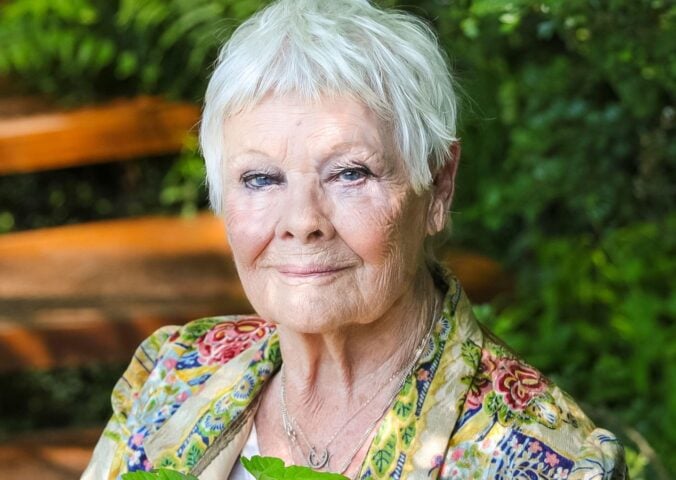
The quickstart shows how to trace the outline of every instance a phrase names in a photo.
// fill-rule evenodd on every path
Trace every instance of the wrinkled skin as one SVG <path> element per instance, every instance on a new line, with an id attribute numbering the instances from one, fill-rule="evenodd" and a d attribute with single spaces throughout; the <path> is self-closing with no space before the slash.
<path id="1" fill-rule="evenodd" d="M 227 153 L 226 161 L 225 212 L 229 237 L 241 279 L 252 304 L 264 318 L 305 333 L 319 333 L 344 326 L 347 322 L 368 323 L 378 318 L 409 288 L 422 262 L 422 243 L 425 237 L 429 195 L 417 196 L 409 186 L 403 163 L 394 157 L 389 142 L 372 113 L 356 103 L 346 102 L 312 107 L 284 98 L 269 100 L 249 113 L 229 119 L 225 126 Z M 290 275 L 282 272 L 289 266 L 344 270 L 324 275 Z M 262 175 L 246 184 L 240 179 L 246 172 Z M 365 165 L 373 175 L 355 170 Z"/>

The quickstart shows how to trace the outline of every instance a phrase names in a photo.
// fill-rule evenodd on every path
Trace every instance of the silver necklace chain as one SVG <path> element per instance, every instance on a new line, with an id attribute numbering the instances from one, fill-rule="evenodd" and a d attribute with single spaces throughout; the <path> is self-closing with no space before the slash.
<path id="1" fill-rule="evenodd" d="M 308 448 L 310 464 L 313 468 L 323 468 L 328 462 L 328 448 L 349 423 L 355 418 L 396 378 L 405 372 L 406 366 L 395 371 L 386 381 L 379 385 L 367 399 L 334 433 L 326 442 L 326 446 L 318 456 L 317 452 L 317 448 L 311 445 L 309 441 L 295 419 L 288 413 L 285 388 L 286 382 L 284 370 L 281 372 L 282 378 L 282 391 L 283 419 L 287 427 L 286 430 L 295 428 Z"/>
<path id="2" fill-rule="evenodd" d="M 288 413 L 288 409 L 286 405 L 285 378 L 285 374 L 283 368 L 281 373 L 282 377 L 282 388 L 281 392 L 282 400 L 282 417 L 285 431 L 290 439 L 294 440 L 296 446 L 302 455 L 304 454 L 300 446 L 295 440 L 297 440 L 296 431 L 305 444 L 308 450 L 306 461 L 307 465 L 316 469 L 321 469 L 328 466 L 330 459 L 330 455 L 329 448 L 333 442 L 349 423 L 361 413 L 396 377 L 404 373 L 405 368 L 401 368 L 394 373 L 388 380 L 384 382 L 375 389 L 373 394 L 362 404 L 360 408 L 343 423 L 326 442 L 326 446 L 322 449 L 318 451 L 317 447 L 313 446 L 300 427 L 295 418 Z"/>
<path id="3" fill-rule="evenodd" d="M 330 438 L 325 447 L 319 453 L 316 447 L 312 445 L 294 417 L 289 414 L 286 397 L 286 380 L 284 366 L 281 370 L 281 387 L 280 391 L 282 420 L 284 430 L 292 447 L 296 447 L 306 461 L 306 465 L 317 470 L 328 467 L 331 459 L 329 448 L 340 432 L 380 394 L 383 388 L 387 387 L 396 377 L 400 375 L 400 380 L 385 404 L 384 408 L 376 418 L 369 425 L 341 467 L 338 472 L 342 474 L 349 468 L 354 458 L 381 418 L 387 411 L 406 381 L 419 359 L 428 343 L 435 325 L 437 322 L 433 320 L 429 328 L 408 364 L 398 370 L 377 388 L 364 404 L 339 427 Z M 299 435 L 308 448 L 308 454 L 304 453 L 298 441 Z"/>

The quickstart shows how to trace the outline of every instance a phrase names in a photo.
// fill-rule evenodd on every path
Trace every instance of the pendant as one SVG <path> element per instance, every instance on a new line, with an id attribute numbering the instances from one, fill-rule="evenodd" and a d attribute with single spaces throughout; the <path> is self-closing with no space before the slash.
<path id="1" fill-rule="evenodd" d="M 327 449 L 324 449 L 319 457 L 314 447 L 309 450 L 310 451 L 308 455 L 308 465 L 314 469 L 320 469 L 324 467 L 328 464 L 329 457 L 329 453 Z"/>

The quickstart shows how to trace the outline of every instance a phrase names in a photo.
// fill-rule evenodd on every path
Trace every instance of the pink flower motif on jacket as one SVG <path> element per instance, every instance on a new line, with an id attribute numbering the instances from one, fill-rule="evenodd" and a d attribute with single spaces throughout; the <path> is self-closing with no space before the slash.
<path id="1" fill-rule="evenodd" d="M 196 342 L 199 362 L 206 365 L 217 364 L 222 364 L 233 358 L 243 351 L 251 346 L 255 342 L 265 337 L 268 331 L 268 324 L 261 319 L 253 318 L 247 318 L 240 321 L 219 323 L 200 337 Z"/>
<path id="2" fill-rule="evenodd" d="M 464 455 L 464 449 L 460 448 L 454 449 L 451 455 L 452 460 L 456 462 L 460 460 Z"/>
<path id="3" fill-rule="evenodd" d="M 486 396 L 493 391 L 497 392 L 506 406 L 513 411 L 524 411 L 531 401 L 546 391 L 547 387 L 547 381 L 537 370 L 511 357 L 498 357 L 485 348 L 481 353 L 481 358 L 477 372 L 470 387 L 466 401 L 466 410 L 473 410 L 481 407 Z"/>
<path id="4" fill-rule="evenodd" d="M 163 366 L 168 370 L 171 370 L 175 368 L 177 364 L 177 360 L 173 358 L 167 358 L 162 362 Z"/>
<path id="5" fill-rule="evenodd" d="M 545 458 L 545 463 L 549 465 L 550 467 L 554 467 L 559 464 L 559 460 L 558 456 L 554 453 L 551 453 L 547 452 Z"/>
<path id="6" fill-rule="evenodd" d="M 536 454 L 542 451 L 542 447 L 540 443 L 537 441 L 533 441 L 535 442 L 530 443 L 528 447 L 528 451 L 532 454 Z"/>
<path id="7" fill-rule="evenodd" d="M 505 402 L 511 409 L 520 411 L 525 409 L 533 398 L 537 397 L 546 390 L 546 383 L 544 379 L 538 371 L 514 359 L 501 359 L 498 369 L 494 372 L 493 379 L 496 391 L 502 394 Z"/>

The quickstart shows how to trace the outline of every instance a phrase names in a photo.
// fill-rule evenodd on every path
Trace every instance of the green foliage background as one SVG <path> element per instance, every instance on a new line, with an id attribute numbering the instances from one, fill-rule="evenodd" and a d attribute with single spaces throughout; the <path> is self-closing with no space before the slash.
<path id="1" fill-rule="evenodd" d="M 676 471 L 676 368 L 676 151 L 676 4 L 665 0 L 430 0 L 401 2 L 382 1 L 430 19 L 448 53 L 464 98 L 461 131 L 463 157 L 454 212 L 453 242 L 479 250 L 503 262 L 515 275 L 515 293 L 477 309 L 483 320 L 520 353 L 585 404 L 599 421 L 635 441 L 640 432 L 658 452 L 659 460 L 643 450 L 658 475 Z M 200 102 L 217 48 L 237 24 L 266 2 L 254 0 L 13 0 L 0 7 L 0 74 L 11 78 L 16 89 L 50 95 L 66 105 L 94 102 L 117 96 L 154 93 Z M 0 232 L 102 218 L 158 212 L 191 213 L 206 206 L 201 162 L 189 147 L 179 159 L 160 159 L 0 178 Z"/>

